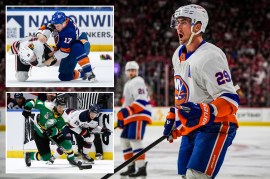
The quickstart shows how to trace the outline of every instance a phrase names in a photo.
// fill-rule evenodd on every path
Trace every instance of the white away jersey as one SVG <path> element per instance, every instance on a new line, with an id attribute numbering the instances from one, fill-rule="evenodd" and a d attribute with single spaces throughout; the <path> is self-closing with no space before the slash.
<path id="1" fill-rule="evenodd" d="M 124 102 L 122 106 L 122 107 L 126 107 L 131 105 L 134 101 L 139 99 L 144 100 L 148 102 L 149 100 L 148 91 L 147 93 L 147 88 L 146 86 L 143 78 L 139 76 L 137 76 L 127 81 L 124 86 L 123 96 L 124 98 Z"/>
<path id="2" fill-rule="evenodd" d="M 231 79 L 231 75 L 226 57 L 222 50 L 210 43 L 204 42 L 199 46 L 194 53 L 190 55 L 188 59 L 181 61 L 180 59 L 184 59 L 186 54 L 181 53 L 181 52 L 185 46 L 179 46 L 176 50 L 172 58 L 172 60 L 174 71 L 175 93 L 175 106 L 178 107 L 183 103 L 187 102 L 202 103 L 209 103 L 222 95 L 226 93 L 231 94 L 237 94 Z M 236 106 L 239 104 L 234 100 L 226 97 L 222 97 L 226 100 L 232 103 Z"/>
<path id="3" fill-rule="evenodd" d="M 89 128 L 89 129 L 94 131 L 95 132 L 100 132 L 102 128 L 98 125 L 98 120 L 97 122 L 96 118 L 93 120 L 90 119 L 89 115 L 88 110 L 75 110 L 67 109 L 62 116 L 70 128 L 72 130 L 78 134 L 80 134 L 81 133 L 83 128 Z"/>
<path id="4" fill-rule="evenodd" d="M 19 54 L 20 48 L 28 46 L 30 49 L 32 46 L 33 50 L 33 51 L 37 58 L 38 64 L 35 66 L 39 67 L 43 67 L 44 66 L 43 62 L 45 61 L 44 54 L 44 47 L 42 43 L 37 39 L 39 38 L 33 37 L 26 37 L 22 39 L 13 43 L 12 47 L 10 48 L 9 53 L 11 55 L 15 55 Z"/>

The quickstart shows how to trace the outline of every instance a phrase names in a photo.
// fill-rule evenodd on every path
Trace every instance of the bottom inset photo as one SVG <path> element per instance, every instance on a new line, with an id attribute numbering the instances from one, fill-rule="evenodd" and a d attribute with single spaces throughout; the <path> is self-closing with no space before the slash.
<path id="1" fill-rule="evenodd" d="M 113 106 L 113 92 L 61 93 L 54 92 L 34 93 L 7 92 L 6 133 L 6 173 L 114 173 L 114 142 L 113 127 L 114 123 Z"/>

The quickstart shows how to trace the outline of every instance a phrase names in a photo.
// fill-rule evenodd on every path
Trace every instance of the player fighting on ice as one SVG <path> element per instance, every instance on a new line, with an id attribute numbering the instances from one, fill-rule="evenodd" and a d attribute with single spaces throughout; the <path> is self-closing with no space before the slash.
<path id="1" fill-rule="evenodd" d="M 88 163 L 93 164 L 95 160 L 88 155 L 92 146 L 93 142 L 95 138 L 94 134 L 97 133 L 101 133 L 106 136 L 107 136 L 111 135 L 111 131 L 109 129 L 100 127 L 98 124 L 100 111 L 100 108 L 98 104 L 92 104 L 89 110 L 82 110 L 66 109 L 62 117 L 64 118 L 67 123 L 67 125 L 62 131 L 63 137 L 64 135 L 67 140 L 72 140 L 72 134 L 74 134 L 76 138 L 78 147 L 78 149 L 82 148 L 82 151 L 77 151 L 82 154 L 82 159 L 84 163 Z M 53 156 L 52 156 L 47 164 L 53 164 L 55 159 L 59 157 L 59 156 L 63 154 L 63 152 L 61 148 L 57 148 Z M 81 138 L 82 137 L 84 142 L 82 143 L 79 142 L 78 138 Z"/>
<path id="2" fill-rule="evenodd" d="M 182 135 L 178 158 L 178 174 L 187 179 L 192 179 L 196 178 L 205 179 L 215 178 L 219 171 L 223 162 L 228 148 L 232 143 L 235 136 L 238 125 L 235 113 L 237 112 L 239 103 L 239 98 L 232 82 L 231 75 L 226 57 L 222 50 L 214 45 L 203 40 L 202 36 L 206 29 L 208 22 L 208 15 L 206 10 L 202 6 L 192 4 L 183 6 L 176 10 L 172 17 L 171 27 L 176 29 L 180 44 L 173 55 L 172 60 L 174 72 L 175 92 L 174 96 L 175 100 L 175 107 L 171 107 L 168 113 L 164 127 L 164 134 L 171 141 Z M 182 128 L 174 128 L 182 124 Z"/>
<path id="3" fill-rule="evenodd" d="M 125 68 L 126 74 L 129 80 L 125 83 L 124 88 L 123 94 L 124 102 L 121 109 L 117 114 L 118 120 L 118 127 L 122 129 L 121 137 L 121 141 L 124 158 L 126 160 L 130 159 L 134 155 L 142 150 L 143 146 L 142 141 L 144 136 L 146 125 L 152 123 L 151 116 L 151 106 L 149 102 L 149 98 L 146 85 L 142 77 L 138 76 L 139 66 L 136 61 L 131 61 L 126 64 Z M 129 165 L 127 171 L 120 173 L 121 176 L 127 176 L 134 177 L 145 176 L 147 175 L 146 168 L 147 162 L 145 162 L 145 154 L 143 154 L 134 162 Z M 135 165 L 138 169 L 136 171 Z"/>
<path id="4" fill-rule="evenodd" d="M 57 11 L 52 17 L 52 18 L 48 23 L 41 26 L 37 32 L 35 37 L 28 37 L 22 40 L 14 42 L 10 49 L 9 53 L 17 56 L 16 62 L 17 64 L 16 75 L 17 81 L 25 81 L 29 78 L 28 73 L 31 66 L 43 67 L 44 66 L 50 66 L 56 64 L 56 62 L 60 63 L 59 69 L 59 73 L 58 78 L 62 81 L 67 81 L 74 80 L 80 78 L 84 80 L 88 79 L 91 82 L 96 82 L 95 76 L 92 69 L 88 55 L 90 52 L 90 44 L 88 41 L 87 34 L 83 32 L 79 37 L 79 30 L 73 20 L 62 12 Z M 56 46 L 54 49 L 50 48 L 46 43 L 51 35 L 54 39 Z M 75 70 L 77 63 L 83 68 L 79 70 Z"/>
<path id="5" fill-rule="evenodd" d="M 68 162 L 72 165 L 76 165 L 77 167 L 77 163 L 75 160 L 71 142 L 64 137 L 61 132 L 64 128 L 67 125 L 62 117 L 66 103 L 64 99 L 58 97 L 55 102 L 43 102 L 39 100 L 32 100 L 26 103 L 24 110 L 22 113 L 23 116 L 28 119 L 31 115 L 31 108 L 40 109 L 40 114 L 37 118 L 36 124 L 34 126 L 34 138 L 38 151 L 39 152 L 25 152 L 25 161 L 27 166 L 30 167 L 31 165 L 31 161 L 48 161 L 51 157 L 50 141 L 49 137 L 56 141 L 65 151 L 67 155 Z"/>

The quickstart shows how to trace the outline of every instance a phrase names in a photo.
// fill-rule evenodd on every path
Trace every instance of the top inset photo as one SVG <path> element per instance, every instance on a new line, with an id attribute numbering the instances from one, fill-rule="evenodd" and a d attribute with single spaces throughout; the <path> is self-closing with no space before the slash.
<path id="1" fill-rule="evenodd" d="M 6 6 L 6 86 L 9 87 L 114 87 L 114 6 L 24 6 Z"/>

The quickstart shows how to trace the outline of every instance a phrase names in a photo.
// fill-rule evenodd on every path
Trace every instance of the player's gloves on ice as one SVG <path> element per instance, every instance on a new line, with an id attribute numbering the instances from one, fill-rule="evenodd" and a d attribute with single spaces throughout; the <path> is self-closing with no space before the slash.
<path id="1" fill-rule="evenodd" d="M 196 103 L 188 102 L 182 104 L 183 109 L 179 109 L 180 113 L 179 117 L 180 117 L 181 122 L 186 126 L 189 127 L 209 125 L 212 125 L 215 118 L 213 105 L 209 104 L 201 103 Z"/>
<path id="2" fill-rule="evenodd" d="M 166 120 L 164 126 L 164 130 L 163 135 L 166 136 L 167 136 L 167 139 L 171 144 L 175 138 L 176 139 L 181 136 L 181 131 L 176 128 L 181 125 L 181 122 L 179 121 L 175 121 L 175 110 L 177 110 L 173 107 L 171 107 L 169 112 L 168 113 L 166 117 Z"/>
<path id="3" fill-rule="evenodd" d="M 29 118 L 31 115 L 31 109 L 29 107 L 25 106 L 25 108 L 22 113 L 22 114 L 25 118 Z"/>
<path id="4" fill-rule="evenodd" d="M 111 131 L 107 128 L 102 128 L 101 132 L 103 132 L 103 135 L 106 136 L 110 136 L 111 135 Z"/>

